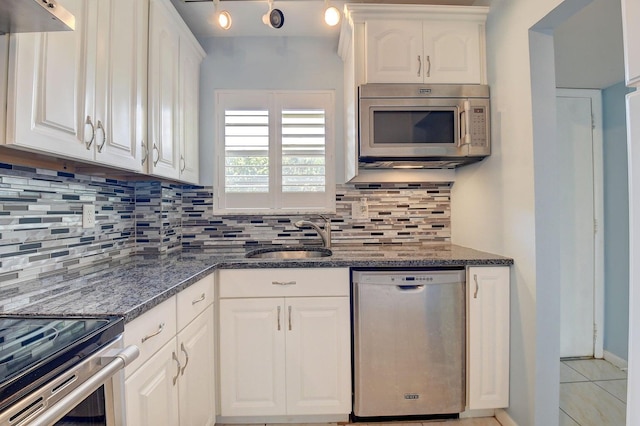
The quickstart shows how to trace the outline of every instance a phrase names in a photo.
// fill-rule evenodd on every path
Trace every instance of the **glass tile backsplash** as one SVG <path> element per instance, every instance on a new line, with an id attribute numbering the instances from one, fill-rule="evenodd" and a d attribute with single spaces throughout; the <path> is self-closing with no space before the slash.
<path id="1" fill-rule="evenodd" d="M 124 261 L 135 253 L 163 255 L 184 249 L 221 249 L 225 247 L 250 246 L 269 244 L 321 244 L 320 238 L 312 229 L 297 229 L 292 222 L 309 216 L 214 216 L 212 187 L 183 186 L 156 181 L 123 181 L 99 177 L 18 166 L 0 163 L 0 295 L 8 284 L 85 267 Z M 374 184 L 338 185 L 336 189 L 336 213 L 331 215 L 333 244 L 404 244 L 450 241 L 450 197 L 451 183 L 418 183 L 414 184 Z M 84 204 L 94 204 L 96 212 L 96 227 L 89 229 L 82 228 L 82 209 Z M 369 215 L 368 219 L 354 219 L 351 215 L 352 204 L 363 198 L 367 200 Z"/>

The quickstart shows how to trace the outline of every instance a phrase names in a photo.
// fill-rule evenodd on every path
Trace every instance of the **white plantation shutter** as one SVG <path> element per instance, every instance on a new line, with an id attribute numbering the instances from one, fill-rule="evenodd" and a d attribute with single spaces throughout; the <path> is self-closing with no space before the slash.
<path id="1" fill-rule="evenodd" d="M 255 192 L 269 192 L 269 113 L 265 110 L 226 110 L 224 124 L 225 180 L 225 192 L 232 193 Z"/>
<path id="2" fill-rule="evenodd" d="M 279 212 L 330 212 L 335 210 L 335 189 L 333 148 L 334 142 L 333 112 L 334 106 L 333 92 L 274 92 L 220 91 L 216 93 L 217 102 L 216 121 L 218 129 L 215 143 L 217 156 L 216 169 L 216 180 L 214 184 L 215 210 L 222 213 L 237 212 L 273 214 Z"/>
<path id="3" fill-rule="evenodd" d="M 325 192 L 325 168 L 326 162 L 325 147 L 326 141 L 325 114 L 325 110 L 283 110 L 282 115 L 282 192 Z"/>

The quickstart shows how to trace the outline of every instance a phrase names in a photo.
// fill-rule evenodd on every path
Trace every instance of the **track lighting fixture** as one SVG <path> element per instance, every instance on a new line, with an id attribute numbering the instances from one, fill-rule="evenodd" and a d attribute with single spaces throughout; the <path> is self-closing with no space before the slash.
<path id="1" fill-rule="evenodd" d="M 216 19 L 218 24 L 222 29 L 227 30 L 231 27 L 232 21 L 230 13 L 226 10 L 218 12 L 219 0 L 214 0 L 215 14 Z"/>
<path id="2" fill-rule="evenodd" d="M 283 12 L 279 9 L 273 9 L 273 0 L 268 0 L 269 9 L 267 13 L 263 15 L 262 20 L 265 25 L 278 29 L 282 27 L 284 23 L 284 16 Z"/>
<path id="3" fill-rule="evenodd" d="M 332 27 L 337 25 L 340 21 L 341 16 L 339 10 L 334 6 L 329 6 L 329 0 L 325 0 L 325 6 L 324 19 L 326 24 Z"/>

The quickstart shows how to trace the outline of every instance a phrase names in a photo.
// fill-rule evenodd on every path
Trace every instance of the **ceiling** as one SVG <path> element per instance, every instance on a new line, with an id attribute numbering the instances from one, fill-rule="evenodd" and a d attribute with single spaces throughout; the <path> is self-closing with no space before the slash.
<path id="1" fill-rule="evenodd" d="M 609 0 L 595 0 L 555 29 L 554 36 L 556 75 L 556 87 L 602 89 L 624 80 L 624 65 L 622 31 L 621 2 Z"/>
<path id="2" fill-rule="evenodd" d="M 214 2 L 210 0 L 197 1 L 171 0 L 178 11 L 196 37 L 201 38 L 216 36 L 232 37 L 237 36 L 288 36 L 333 37 L 338 38 L 340 26 L 328 27 L 323 20 L 325 4 L 323 0 L 274 0 L 274 8 L 281 9 L 285 17 L 284 26 L 279 29 L 274 29 L 262 24 L 262 17 L 268 10 L 268 2 L 264 0 L 260 1 L 244 0 L 220 0 L 219 10 L 228 10 L 232 17 L 232 27 L 226 31 L 212 24 L 215 12 Z M 352 0 L 348 3 L 421 4 L 456 5 L 488 5 L 490 0 L 356 0 Z M 331 4 L 337 7 L 341 10 L 346 1 L 340 0 L 331 0 Z"/>
<path id="3" fill-rule="evenodd" d="M 556 78 L 558 87 L 581 88 L 605 88 L 624 79 L 621 13 L 620 1 L 604 0 L 595 0 L 557 28 L 554 34 L 556 58 Z M 225 31 L 212 24 L 215 11 L 213 0 L 195 1 L 171 0 L 171 1 L 197 38 L 220 37 L 255 36 L 261 37 L 280 36 L 332 37 L 337 40 L 340 25 L 332 28 L 323 23 L 324 0 L 274 0 L 274 7 L 282 10 L 285 17 L 284 26 L 280 29 L 273 29 L 262 24 L 262 15 L 268 11 L 268 1 L 240 0 L 220 0 L 220 9 L 226 9 L 231 13 L 233 21 L 231 29 Z M 490 5 L 491 0 L 351 0 L 348 2 L 433 4 L 456 5 Z M 346 2 L 342 0 L 331 0 L 331 4 L 341 9 Z"/>

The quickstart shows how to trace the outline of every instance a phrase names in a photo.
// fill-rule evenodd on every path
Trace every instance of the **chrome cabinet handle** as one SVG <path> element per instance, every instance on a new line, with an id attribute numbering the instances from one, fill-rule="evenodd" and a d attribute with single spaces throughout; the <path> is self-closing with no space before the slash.
<path id="1" fill-rule="evenodd" d="M 430 57 L 428 54 L 426 57 L 427 66 L 426 77 L 430 77 L 430 72 L 431 66 Z"/>
<path id="2" fill-rule="evenodd" d="M 180 158 L 180 162 L 181 166 L 180 170 L 181 174 L 186 168 L 186 162 L 183 155 L 181 155 Z"/>
<path id="3" fill-rule="evenodd" d="M 278 285 L 285 286 L 292 285 L 296 285 L 296 281 L 289 281 L 285 282 L 281 281 L 272 281 L 272 285 Z"/>
<path id="4" fill-rule="evenodd" d="M 176 361 L 177 367 L 177 373 L 175 377 L 174 376 L 172 380 L 173 382 L 174 387 L 175 386 L 179 376 L 180 376 L 181 370 L 181 365 L 175 352 L 176 351 L 172 352 L 172 359 Z"/>
<path id="5" fill-rule="evenodd" d="M 181 343 L 181 350 L 185 355 L 185 364 L 182 366 L 180 374 L 184 376 L 184 372 L 189 362 L 189 356 L 184 346 L 184 343 Z"/>
<path id="6" fill-rule="evenodd" d="M 194 305 L 200 302 L 205 300 L 205 297 L 206 299 L 205 293 L 202 293 L 200 297 L 201 298 L 196 299 L 192 301 L 192 305 Z"/>
<path id="7" fill-rule="evenodd" d="M 92 144 L 95 139 L 95 134 L 96 132 L 94 124 L 93 124 L 90 115 L 86 117 L 85 125 L 90 125 L 91 127 L 91 137 L 89 141 L 84 140 L 86 148 L 88 150 L 90 149 Z"/>
<path id="8" fill-rule="evenodd" d="M 159 324 L 157 331 L 146 336 L 145 336 L 141 339 L 141 343 L 143 343 L 148 340 L 158 335 L 164 330 L 165 324 L 164 322 Z"/>
<path id="9" fill-rule="evenodd" d="M 159 150 L 155 142 L 153 144 L 153 150 L 156 154 L 157 152 L 157 157 L 153 162 L 154 167 L 156 166 L 160 158 Z"/>
<path id="10" fill-rule="evenodd" d="M 101 129 L 102 133 L 102 143 L 98 146 L 97 147 L 99 153 L 101 153 L 104 146 L 106 142 L 106 132 L 103 125 L 100 120 L 97 121 L 96 132 Z"/>
<path id="11" fill-rule="evenodd" d="M 279 305 L 277 308 L 277 330 L 280 331 L 281 329 L 280 316 L 281 312 L 281 308 Z"/>
<path id="12" fill-rule="evenodd" d="M 144 154 L 141 161 L 141 164 L 144 165 L 148 157 L 149 152 L 147 146 L 144 142 L 144 140 L 142 140 L 141 143 L 142 148 L 144 152 Z"/>
<path id="13" fill-rule="evenodd" d="M 422 62 L 421 57 L 419 54 L 417 57 L 418 63 L 418 67 L 417 76 L 419 77 L 421 76 Z"/>
<path id="14" fill-rule="evenodd" d="M 292 318 L 291 320 L 292 307 L 290 306 L 288 306 L 288 328 L 290 332 L 292 329 Z"/>
<path id="15" fill-rule="evenodd" d="M 474 299 L 476 299 L 478 294 L 479 288 L 477 277 L 477 274 L 474 274 L 475 289 L 474 294 Z"/>

